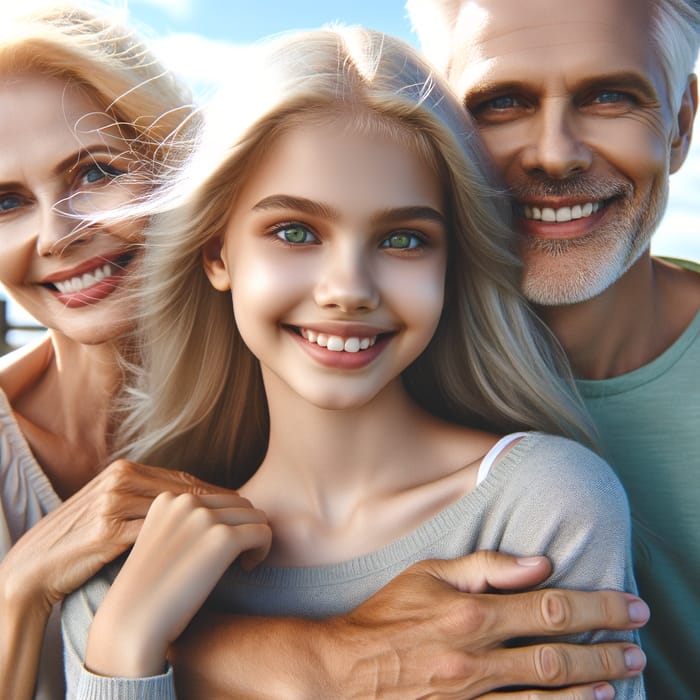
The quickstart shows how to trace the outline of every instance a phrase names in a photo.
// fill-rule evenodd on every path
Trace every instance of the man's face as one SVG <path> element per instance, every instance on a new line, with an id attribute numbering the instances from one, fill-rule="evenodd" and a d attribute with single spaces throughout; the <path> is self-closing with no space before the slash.
<path id="1" fill-rule="evenodd" d="M 678 115 L 672 113 L 662 71 L 650 37 L 650 4 L 643 0 L 588 0 L 578 3 L 561 0 L 465 0 L 459 20 L 450 80 L 475 118 L 489 152 L 516 199 L 516 222 L 525 268 L 522 287 L 530 300 L 545 305 L 573 304 L 596 296 L 619 278 L 645 250 L 666 206 L 669 173 L 679 167 L 687 149 L 690 123 L 678 129 Z M 684 105 L 692 104 L 687 90 Z"/>

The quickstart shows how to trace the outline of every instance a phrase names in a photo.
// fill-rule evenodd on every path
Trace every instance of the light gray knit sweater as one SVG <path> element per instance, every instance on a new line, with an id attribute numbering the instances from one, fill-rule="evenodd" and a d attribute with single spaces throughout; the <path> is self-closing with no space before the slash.
<path id="1" fill-rule="evenodd" d="M 255 615 L 292 615 L 320 618 L 348 611 L 362 602 L 410 565 L 425 558 L 454 558 L 484 548 L 521 556 L 547 554 L 555 570 L 545 585 L 550 587 L 636 591 L 631 565 L 629 508 L 622 487 L 606 463 L 585 448 L 567 439 L 530 433 L 496 462 L 485 480 L 478 487 L 422 524 L 414 531 L 370 554 L 328 566 L 305 568 L 274 568 L 261 566 L 248 574 L 234 564 L 212 594 L 217 603 L 234 612 Z M 82 665 L 89 624 L 116 571 L 108 568 L 65 601 L 63 620 L 68 696 L 82 700 L 106 700 L 114 698 L 169 700 L 175 698 L 171 671 L 150 679 L 105 679 L 86 672 Z M 587 642 L 609 640 L 639 642 L 636 632 L 599 632 L 573 636 L 572 641 Z M 643 681 L 639 678 L 616 683 L 617 700 L 644 698 Z"/>

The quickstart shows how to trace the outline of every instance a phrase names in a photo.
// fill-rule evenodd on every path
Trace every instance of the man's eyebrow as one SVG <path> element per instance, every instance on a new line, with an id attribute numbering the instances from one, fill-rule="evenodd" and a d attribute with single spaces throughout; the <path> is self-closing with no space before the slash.
<path id="1" fill-rule="evenodd" d="M 497 81 L 486 78 L 481 81 L 463 95 L 462 101 L 465 106 L 475 102 L 480 102 L 500 95 L 504 95 L 512 93 L 530 93 L 534 88 L 524 81 L 513 80 L 509 81 Z"/>
<path id="2" fill-rule="evenodd" d="M 644 76 L 634 72 L 617 72 L 607 74 L 599 75 L 583 81 L 578 85 L 578 90 L 588 90 L 604 88 L 612 88 L 624 90 L 629 90 L 640 93 L 646 100 L 658 100 L 659 97 L 656 88 L 650 80 Z"/>
<path id="3" fill-rule="evenodd" d="M 658 100 L 658 93 L 652 82 L 646 77 L 635 72 L 623 71 L 596 75 L 576 83 L 574 87 L 575 92 L 589 91 L 594 89 L 609 88 L 638 92 L 647 100 Z M 499 96 L 513 93 L 526 95 L 537 91 L 537 86 L 522 80 L 498 81 L 485 78 L 477 84 L 464 95 L 463 102 L 465 107 Z"/>

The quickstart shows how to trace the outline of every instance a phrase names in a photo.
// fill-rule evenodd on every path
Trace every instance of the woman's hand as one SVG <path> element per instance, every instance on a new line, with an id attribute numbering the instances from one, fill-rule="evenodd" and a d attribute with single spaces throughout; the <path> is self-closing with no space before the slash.
<path id="1" fill-rule="evenodd" d="M 46 623 L 53 606 L 85 582 L 134 543 L 151 503 L 161 492 L 203 494 L 229 494 L 233 492 L 203 482 L 189 474 L 117 460 L 58 508 L 47 515 L 19 539 L 0 563 L 0 674 L 7 697 L 30 698 L 33 694 L 37 666 Z"/>
<path id="2" fill-rule="evenodd" d="M 162 492 L 202 494 L 231 494 L 229 490 L 208 484 L 186 473 L 117 460 L 54 511 L 47 515 L 20 538 L 0 564 L 0 585 L 5 599 L 44 609 L 48 615 L 52 606 L 85 582 L 134 543 L 153 499 Z"/>
<path id="3" fill-rule="evenodd" d="M 180 635 L 202 605 L 228 566 L 240 556 L 243 567 L 252 568 L 267 556 L 271 541 L 271 531 L 264 513 L 252 507 L 248 501 L 234 493 L 198 496 L 163 493 L 154 500 L 133 549 L 95 616 L 89 635 L 85 663 L 88 669 L 100 675 L 137 678 L 157 675 L 163 672 L 169 645 Z"/>

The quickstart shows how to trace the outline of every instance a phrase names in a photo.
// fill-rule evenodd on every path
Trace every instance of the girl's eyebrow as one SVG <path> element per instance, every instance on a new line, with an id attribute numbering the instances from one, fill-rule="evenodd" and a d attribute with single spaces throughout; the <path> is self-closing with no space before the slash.
<path id="1" fill-rule="evenodd" d="M 263 211 L 273 209 L 283 209 L 292 210 L 323 218 L 337 218 L 338 212 L 333 208 L 325 204 L 301 197 L 279 194 L 265 197 L 253 206 L 253 211 Z"/>
<path id="2" fill-rule="evenodd" d="M 327 219 L 336 218 L 340 215 L 334 208 L 326 204 L 300 197 L 279 194 L 281 195 L 271 195 L 262 199 L 253 206 L 253 211 L 263 211 L 271 209 L 283 209 L 296 211 Z M 418 220 L 437 223 L 445 226 L 445 218 L 440 212 L 430 206 L 408 206 L 388 209 L 375 214 L 372 218 L 376 223 L 392 223 L 410 220 Z"/>

